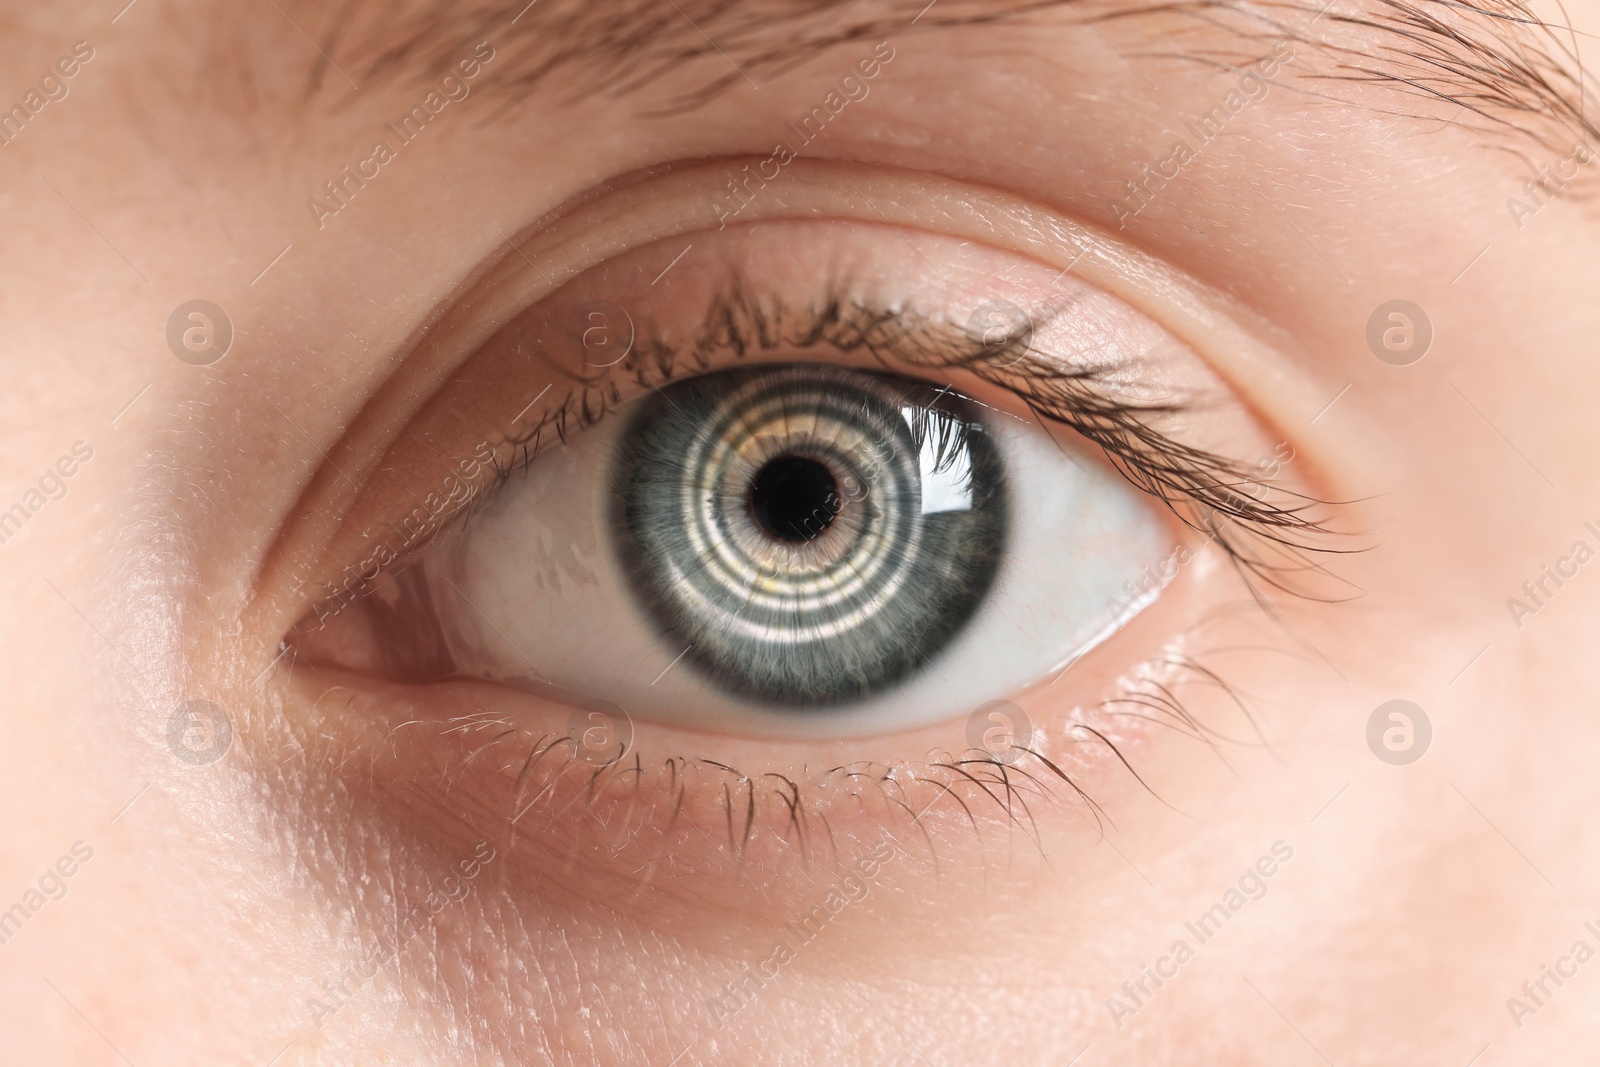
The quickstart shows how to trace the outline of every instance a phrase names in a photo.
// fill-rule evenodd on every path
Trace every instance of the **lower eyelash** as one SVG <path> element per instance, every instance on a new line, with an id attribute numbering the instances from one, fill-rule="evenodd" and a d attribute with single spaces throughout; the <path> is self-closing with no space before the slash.
<path id="1" fill-rule="evenodd" d="M 452 788 L 476 762 L 499 760 L 494 771 L 515 777 L 515 784 L 501 816 L 508 849 L 521 837 L 564 835 L 557 843 L 569 849 L 601 849 L 606 862 L 637 862 L 641 872 L 686 848 L 713 847 L 746 869 L 756 855 L 786 854 L 809 865 L 839 858 L 830 812 L 872 813 L 875 827 L 904 851 L 915 848 L 937 867 L 939 859 L 935 821 L 965 824 L 981 844 L 993 832 L 1018 831 L 1043 855 L 1037 823 L 1039 805 L 1072 807 L 1101 834 L 1110 818 L 1079 780 L 1079 772 L 1063 756 L 1103 748 L 1105 767 L 1122 767 L 1143 790 L 1166 803 L 1135 767 L 1107 726 L 1081 720 L 1065 728 L 1053 755 L 1032 744 L 1013 759 L 974 748 L 958 753 L 932 751 L 921 759 L 887 764 L 861 761 L 812 774 L 749 773 L 714 759 L 678 756 L 647 762 L 636 748 L 600 765 L 582 758 L 571 735 L 531 731 L 509 715 L 481 710 L 446 720 L 444 733 L 483 738 L 446 776 Z M 1180 693 L 1193 685 L 1220 691 L 1254 729 L 1254 721 L 1243 695 L 1216 672 L 1187 656 L 1164 656 L 1151 660 L 1121 692 L 1095 705 L 1104 715 L 1172 729 L 1221 754 L 1222 747 L 1263 743 L 1230 738 L 1206 725 L 1188 709 Z M 575 811 L 588 820 L 587 830 L 570 818 Z"/>
<path id="2" fill-rule="evenodd" d="M 619 787 L 630 789 L 624 823 L 637 811 L 647 816 L 611 844 L 612 851 L 669 836 L 683 818 L 690 776 L 706 772 L 723 779 L 710 790 L 718 797 L 716 819 L 724 827 L 726 852 L 742 860 L 769 837 L 781 847 L 798 847 L 811 861 L 824 857 L 811 851 L 812 840 L 832 840 L 832 827 L 816 796 L 855 801 L 859 808 L 880 807 L 879 825 L 892 835 L 897 821 L 932 842 L 923 823 L 942 798 L 952 797 L 975 832 L 982 833 L 979 818 L 969 801 L 981 796 L 992 802 L 1002 824 L 1021 829 L 1037 844 L 1030 798 L 1048 801 L 1051 779 L 1064 786 L 1098 824 L 1101 809 L 1068 773 L 1054 762 L 1035 752 L 1038 771 L 977 751 L 960 757 L 936 758 L 896 765 L 857 763 L 834 767 L 808 783 L 773 771 L 754 775 L 707 758 L 673 757 L 647 768 L 637 753 L 617 763 L 596 768 L 573 753 L 570 737 L 550 733 L 534 736 L 500 715 L 479 714 L 452 720 L 452 730 L 491 733 L 494 738 L 474 755 L 489 755 L 501 746 L 528 752 L 519 762 L 530 767 L 549 758 L 538 777 L 519 784 L 519 802 L 508 819 L 507 833 L 514 837 L 524 819 L 540 817 L 542 827 L 564 826 L 563 817 L 582 800 L 585 813 L 595 816 L 599 795 Z M 565 794 L 553 787 L 570 774 L 578 786 Z M 548 798 L 548 810 L 539 810 L 542 798 Z M 824 836 L 807 841 L 820 828 Z M 697 794 L 710 782 L 694 785 Z"/>

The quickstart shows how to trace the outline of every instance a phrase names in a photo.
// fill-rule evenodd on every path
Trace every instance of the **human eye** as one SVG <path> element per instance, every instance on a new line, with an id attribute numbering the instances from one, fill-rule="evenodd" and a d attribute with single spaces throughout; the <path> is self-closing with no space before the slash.
<path id="1" fill-rule="evenodd" d="M 560 390 L 616 395 L 616 407 L 567 424 L 560 404 L 486 450 L 512 453 L 501 483 L 481 489 L 469 516 L 419 553 L 383 611 L 402 621 L 377 651 L 404 674 L 491 678 L 534 692 L 605 700 L 641 718 L 736 733 L 838 735 L 885 733 L 938 721 L 1025 689 L 1097 643 L 1160 591 L 1138 571 L 1171 547 L 1168 523 L 1078 443 L 1064 447 L 1025 406 L 979 400 L 980 379 L 956 386 L 957 371 L 978 361 L 1013 369 L 1054 336 L 1099 334 L 1112 308 L 1046 292 L 1061 308 L 1035 307 L 1041 329 L 1009 298 L 947 308 L 957 294 L 861 290 L 859 282 L 760 277 L 759 244 L 839 244 L 811 227 L 780 226 L 734 239 L 743 266 L 686 264 L 684 274 L 712 273 L 650 299 L 629 292 L 617 326 L 597 326 L 594 280 L 582 278 L 499 340 L 559 365 L 601 352 L 600 328 L 632 333 L 633 351 Z M 899 285 L 928 271 L 905 262 L 872 263 L 873 275 Z M 623 381 L 638 386 L 647 358 L 664 367 L 648 392 L 624 400 Z M 1097 376 L 1118 359 L 1104 350 L 1072 371 Z M 945 276 L 980 268 L 946 249 Z"/>
<path id="2" fill-rule="evenodd" d="M 940 795 L 1021 774 L 1026 789 L 1091 804 L 1078 782 L 1124 769 L 1154 719 L 1194 729 L 1170 695 L 1190 681 L 1173 641 L 1201 606 L 1245 589 L 1294 583 L 1320 530 L 1277 442 L 1197 353 L 1153 317 L 1072 270 L 936 228 L 910 231 L 867 218 L 780 218 L 632 239 L 551 287 L 548 266 L 508 256 L 495 286 L 546 283 L 537 300 L 505 303 L 393 441 L 332 544 L 342 567 L 287 640 L 301 676 L 355 691 L 350 713 L 393 721 L 393 737 L 427 733 L 436 747 L 426 757 L 483 790 L 500 818 L 556 849 L 594 809 L 572 804 L 587 789 L 632 813 L 635 848 L 659 848 L 661 835 L 741 856 L 785 838 L 800 809 L 859 835 L 941 816 L 926 810 Z M 647 193 L 637 189 L 561 221 L 573 233 Z M 983 816 L 1010 825 L 1025 807 L 1008 797 Z M 1117 675 L 1144 670 L 1154 696 Z M 818 188 L 841 184 L 818 168 Z"/>

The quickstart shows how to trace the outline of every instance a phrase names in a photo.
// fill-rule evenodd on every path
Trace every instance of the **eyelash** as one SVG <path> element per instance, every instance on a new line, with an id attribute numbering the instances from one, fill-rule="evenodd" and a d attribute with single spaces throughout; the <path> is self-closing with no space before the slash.
<path id="1" fill-rule="evenodd" d="M 1290 595 L 1321 600 L 1291 581 L 1292 574 L 1323 569 L 1306 554 L 1347 552 L 1320 541 L 1332 533 L 1316 512 L 1334 504 L 1260 480 L 1256 467 L 1178 441 L 1157 430 L 1149 420 L 1184 413 L 1185 405 L 1177 401 L 1140 403 L 1117 397 L 1105 381 L 1119 365 L 1076 367 L 1029 347 L 1034 330 L 1009 334 L 1001 345 L 978 343 L 961 327 L 907 308 L 881 307 L 847 295 L 848 284 L 834 283 L 808 308 L 795 310 L 774 299 L 762 299 L 734 273 L 706 312 L 699 335 L 688 344 L 641 338 L 620 366 L 642 390 L 658 389 L 678 379 L 686 362 L 695 374 L 709 370 L 716 355 L 802 351 L 823 345 L 843 353 L 863 350 L 886 369 L 907 366 L 930 371 L 962 370 L 1017 397 L 1036 417 L 1070 429 L 1101 450 L 1120 475 L 1160 503 L 1182 523 L 1218 545 L 1261 603 L 1260 583 Z M 550 444 L 595 425 L 624 401 L 617 374 L 611 373 L 572 391 L 528 430 L 504 438 L 515 459 L 495 469 L 500 483 L 527 466 Z M 477 493 L 462 514 L 463 522 L 488 497 Z"/>
<path id="2" fill-rule="evenodd" d="M 534 774 L 545 757 L 574 743 L 568 734 L 530 732 L 515 719 L 480 708 L 448 721 L 446 733 L 483 733 L 490 737 L 462 760 L 461 772 L 478 757 L 511 745 L 527 753 L 503 764 L 502 771 L 520 766 L 508 829 L 513 841 L 519 822 L 549 796 L 544 829 L 564 828 L 561 818 L 584 801 L 583 813 L 592 816 L 600 797 L 628 774 L 634 778 L 620 835 L 606 819 L 599 825 L 618 841 L 601 843 L 613 857 L 632 847 L 643 847 L 658 859 L 669 834 L 682 815 L 690 770 L 718 775 L 728 851 L 743 868 L 756 829 L 773 834 L 785 849 L 792 831 L 805 863 L 812 856 L 806 819 L 820 819 L 831 851 L 838 856 L 831 826 L 801 781 L 773 771 L 754 775 L 709 758 L 674 756 L 658 762 L 653 780 L 637 749 L 598 766 L 564 750 L 537 780 Z M 1038 773 L 1022 765 L 1022 755 L 1010 761 L 976 749 L 957 757 L 943 750 L 891 764 L 865 761 L 831 767 L 808 786 L 819 794 L 838 794 L 840 787 L 864 809 L 869 802 L 862 788 L 872 788 L 885 815 L 903 815 L 927 845 L 926 855 L 938 866 L 938 854 L 924 820 L 936 800 L 949 795 L 980 840 L 983 828 L 969 799 L 991 801 L 1004 826 L 1020 830 L 1043 855 L 1030 798 L 1081 805 L 1080 814 L 1101 833 L 1108 818 L 1103 809 L 1064 766 L 1067 761 L 1030 748 L 1022 751 L 1042 766 Z M 1136 719 L 1170 728 L 1217 751 L 1221 745 L 1264 746 L 1245 696 L 1214 671 L 1187 656 L 1171 655 L 1146 661 L 1136 686 L 1097 706 L 1110 717 Z M 1186 709 L 1178 690 L 1195 685 L 1216 689 L 1240 711 L 1256 739 L 1230 738 L 1204 724 Z M 1103 746 L 1143 789 L 1164 803 L 1111 738 L 1088 722 L 1074 721 L 1064 735 L 1075 744 Z M 575 768 L 581 784 L 568 796 L 557 795 L 554 788 Z M 933 791 L 927 803 L 911 803 L 918 784 Z M 893 838 L 896 825 L 880 816 L 880 829 Z M 1064 797 L 1051 791 L 1055 783 L 1066 786 Z M 666 812 L 660 809 L 659 798 L 671 802 Z M 636 811 L 642 812 L 637 825 L 629 825 Z"/>

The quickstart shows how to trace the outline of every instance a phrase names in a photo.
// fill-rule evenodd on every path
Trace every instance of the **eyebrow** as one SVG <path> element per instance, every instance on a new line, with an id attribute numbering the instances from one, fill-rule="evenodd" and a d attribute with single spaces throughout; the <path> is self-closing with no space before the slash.
<path id="1" fill-rule="evenodd" d="M 1341 85 L 1364 84 L 1393 91 L 1392 105 L 1377 104 L 1378 110 L 1425 116 L 1512 134 L 1554 151 L 1596 136 L 1574 30 L 1538 19 L 1525 0 L 1284 0 L 1262 4 L 1239 0 L 947 0 L 865 3 L 860 0 L 483 0 L 468 3 L 422 0 L 396 15 L 384 0 L 350 0 L 338 9 L 308 2 L 285 6 L 320 32 L 317 58 L 304 86 L 311 96 L 331 83 L 329 68 L 353 71 L 363 89 L 393 81 L 438 79 L 474 45 L 487 39 L 508 57 L 495 79 L 480 90 L 509 106 L 560 79 L 570 100 L 597 92 L 620 97 L 691 72 L 700 76 L 669 95 L 657 114 L 689 110 L 715 96 L 780 75 L 820 53 L 846 43 L 1053 17 L 1052 27 L 1068 12 L 1093 29 L 1135 20 L 1154 24 L 1148 35 L 1193 40 L 1195 48 L 1134 51 L 1133 56 L 1172 59 L 1236 70 L 1266 44 L 1285 39 L 1307 45 L 1328 59 L 1321 68 L 1299 75 L 1301 92 L 1337 98 Z"/>

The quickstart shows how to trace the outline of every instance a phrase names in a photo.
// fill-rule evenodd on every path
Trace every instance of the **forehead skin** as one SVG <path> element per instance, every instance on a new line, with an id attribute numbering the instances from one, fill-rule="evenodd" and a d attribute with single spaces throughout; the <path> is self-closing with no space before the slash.
<path id="1" fill-rule="evenodd" d="M 814 966 L 793 1003 L 766 1016 L 744 1058 L 821 1063 L 859 1049 L 918 1062 L 1065 1062 L 1087 1043 L 1114 1050 L 1098 1063 L 1462 1062 L 1492 1043 L 1501 1063 L 1571 1062 L 1596 1036 L 1579 989 L 1514 1029 L 1502 1003 L 1596 918 L 1593 831 L 1594 684 L 1571 667 L 1596 636 L 1577 587 L 1526 633 L 1505 623 L 1504 598 L 1579 534 L 1598 494 L 1591 431 L 1596 223 L 1579 183 L 1519 227 L 1506 202 L 1588 133 L 1570 48 L 1600 21 L 1591 2 L 1567 8 L 1573 31 L 1528 25 L 1520 8 L 1357 2 L 1299 6 L 1016 4 L 697 4 L 240 5 L 143 1 L 69 12 L 11 4 L 0 18 L 0 101 L 20 100 L 81 39 L 95 55 L 0 153 L 0 508 L 20 498 L 79 439 L 95 457 L 1 556 L 0 908 L 19 898 L 78 839 L 95 857 L 0 953 L 0 980 L 25 1062 L 131 1063 L 582 1062 L 590 1029 L 624 1035 L 616 1060 L 672 1061 L 593 977 L 650 980 L 670 971 L 671 943 L 530 962 L 525 987 L 381 992 L 327 1028 L 307 1028 L 304 1000 L 338 966 L 338 854 L 353 847 L 337 795 L 294 792 L 295 752 L 249 774 L 174 774 L 161 737 L 169 709 L 198 692 L 220 695 L 268 664 L 274 645 L 241 623 L 271 549 L 345 429 L 402 363 L 428 318 L 515 235 L 594 186 L 678 161 L 766 155 L 777 129 L 812 106 L 868 42 L 891 38 L 898 55 L 860 114 L 825 144 L 825 159 L 931 174 L 1007 191 L 1098 228 L 1196 277 L 1282 359 L 1231 365 L 1230 381 L 1319 455 L 1352 457 L 1332 471 L 1386 547 L 1349 567 L 1369 599 L 1330 627 L 1300 620 L 1312 645 L 1265 725 L 1283 749 L 1233 777 L 1162 766 L 1201 817 L 1180 828 L 1135 805 L 1118 855 L 1072 852 L 1072 880 L 1054 870 L 948 897 L 914 885 L 857 952 Z M 1103 999 L 1167 938 L 1177 886 L 1228 886 L 1265 843 L 1294 838 L 1303 881 L 1277 889 L 1257 926 L 1216 949 L 1132 1046 L 1104 1023 Z M 480 40 L 496 48 L 459 117 L 319 228 L 306 203 Z M 1122 231 L 1111 202 L 1256 60 L 1285 38 L 1297 45 L 1281 81 Z M 1370 708 L 1400 694 L 1437 706 L 1438 754 L 1404 778 L 1373 767 L 1359 734 Z M 1438 348 L 1404 378 L 1372 360 L 1363 333 L 1373 307 L 1401 297 L 1430 309 Z M 164 331 L 174 307 L 200 296 L 229 310 L 235 350 L 209 371 L 173 360 Z M 988 952 L 951 949 L 949 929 L 986 930 Z"/>

